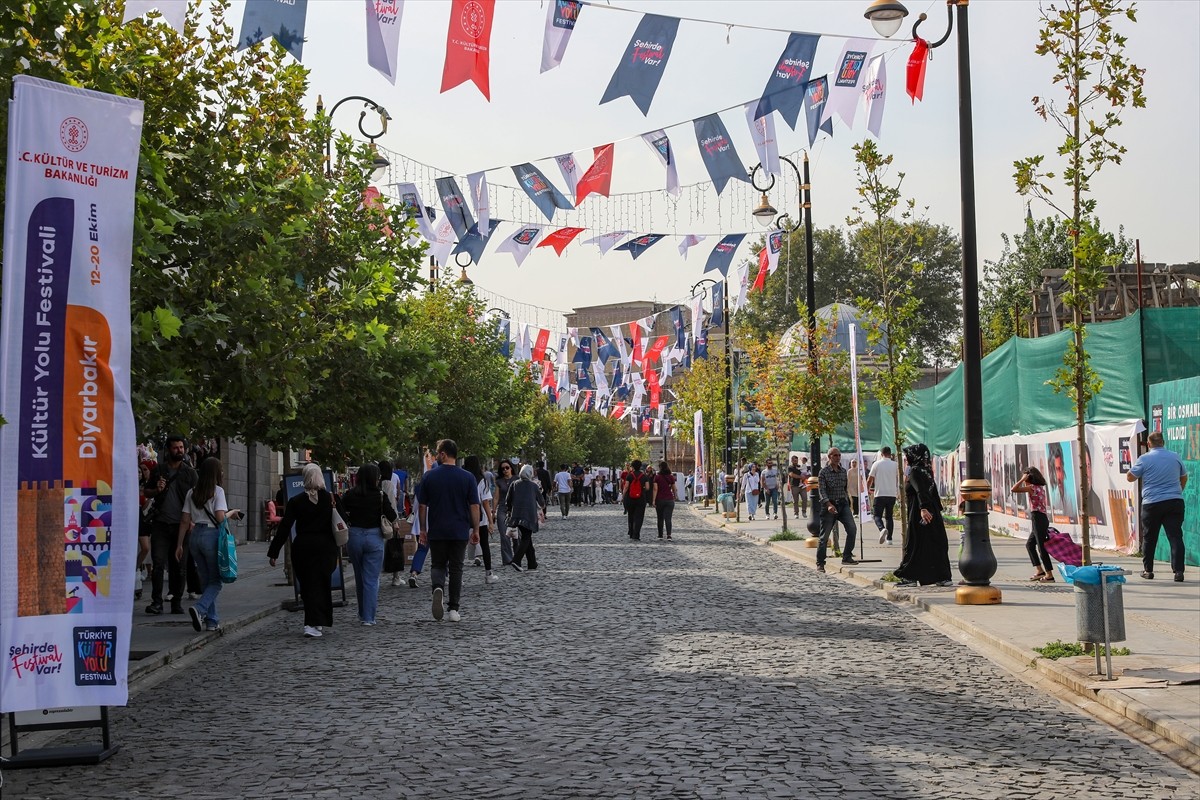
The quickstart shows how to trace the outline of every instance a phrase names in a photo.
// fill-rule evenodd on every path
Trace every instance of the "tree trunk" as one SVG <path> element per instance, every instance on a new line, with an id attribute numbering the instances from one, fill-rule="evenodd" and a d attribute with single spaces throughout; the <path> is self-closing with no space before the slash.
<path id="1" fill-rule="evenodd" d="M 1073 206 L 1073 228 L 1072 280 L 1073 298 L 1072 309 L 1073 337 L 1076 354 L 1074 369 L 1074 384 L 1080 497 L 1079 510 L 1082 556 L 1084 566 L 1091 563 L 1089 498 L 1090 489 L 1087 465 L 1087 451 L 1085 424 L 1087 408 L 1086 377 L 1088 362 L 1084 347 L 1083 314 L 1084 299 L 1081 294 L 1081 278 L 1078 252 L 1081 220 L 1081 181 L 1082 155 L 1080 150 L 1081 116 L 1079 105 L 1081 93 L 1080 78 L 1076 71 L 1072 88 L 1076 112 L 1073 116 L 1074 153 Z M 1074 64 L 1080 64 L 1080 26 L 1081 2 L 1075 1 Z"/>
<path id="2" fill-rule="evenodd" d="M 894 403 L 891 410 L 894 435 L 894 451 L 893 455 L 898 465 L 898 482 L 897 501 L 901 531 L 901 543 L 906 546 L 908 533 L 907 527 L 906 500 L 904 488 L 903 471 L 904 467 L 903 454 L 901 449 L 902 441 L 898 420 L 898 413 Z"/>

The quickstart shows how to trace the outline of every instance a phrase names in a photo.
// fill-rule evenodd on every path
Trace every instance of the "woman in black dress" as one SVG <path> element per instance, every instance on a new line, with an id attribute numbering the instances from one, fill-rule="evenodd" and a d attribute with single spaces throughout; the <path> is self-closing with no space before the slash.
<path id="1" fill-rule="evenodd" d="M 318 465 L 310 463 L 303 468 L 304 491 L 289 500 L 280 524 L 267 552 L 271 565 L 275 566 L 277 558 L 294 527 L 296 535 L 292 543 L 291 555 L 294 575 L 300 584 L 300 592 L 304 608 L 304 636 L 312 638 L 322 637 L 324 627 L 332 627 L 333 621 L 331 587 L 333 570 L 338 566 L 339 552 L 332 531 L 333 499 L 325 487 L 323 475 Z"/>
<path id="2" fill-rule="evenodd" d="M 932 461 L 930 452 L 924 444 L 917 443 L 903 449 L 909 470 L 905 486 L 905 493 L 908 515 L 908 536 L 901 565 L 893 572 L 900 580 L 899 586 L 924 585 L 934 584 L 944 586 L 952 585 L 946 529 L 942 515 L 941 500 L 932 472 Z"/>

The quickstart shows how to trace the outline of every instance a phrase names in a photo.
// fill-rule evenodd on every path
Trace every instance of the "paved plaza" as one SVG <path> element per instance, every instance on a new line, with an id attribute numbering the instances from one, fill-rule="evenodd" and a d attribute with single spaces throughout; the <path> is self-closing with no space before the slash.
<path id="1" fill-rule="evenodd" d="M 426 575 L 419 589 L 383 587 L 379 626 L 359 627 L 352 607 L 335 610 L 338 627 L 322 640 L 304 640 L 298 614 L 275 613 L 241 637 L 229 636 L 176 674 L 135 694 L 129 708 L 115 710 L 114 736 L 122 751 L 101 766 L 5 772 L 5 798 L 290 798 L 506 797 L 519 798 L 1179 798 L 1200 796 L 1200 779 L 1160 755 L 1011 676 L 979 654 L 929 628 L 905 610 L 859 588 L 711 527 L 680 508 L 674 542 L 657 541 L 650 513 L 640 544 L 628 541 L 620 509 L 596 507 L 553 518 L 537 539 L 539 570 L 532 573 L 501 572 L 501 583 L 485 587 L 483 569 L 466 568 L 462 623 L 433 622 Z"/>

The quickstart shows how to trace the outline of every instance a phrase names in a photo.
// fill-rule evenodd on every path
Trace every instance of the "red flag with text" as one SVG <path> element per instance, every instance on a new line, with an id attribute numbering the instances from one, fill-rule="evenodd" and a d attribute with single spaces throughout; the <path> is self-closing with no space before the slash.
<path id="1" fill-rule="evenodd" d="M 541 388 L 547 388 L 554 389 L 556 385 L 553 364 L 549 361 L 545 361 L 544 363 L 541 381 Z"/>
<path id="2" fill-rule="evenodd" d="M 543 361 L 545 358 L 545 354 L 549 338 L 549 330 L 545 329 L 539 329 L 536 338 L 531 354 L 532 361 Z"/>
<path id="3" fill-rule="evenodd" d="M 764 247 L 759 254 L 759 270 L 752 286 L 752 290 L 763 291 L 765 284 L 765 279 L 770 267 L 770 261 L 768 248 Z"/>
<path id="4" fill-rule="evenodd" d="M 909 58 L 907 68 L 907 92 L 914 104 L 918 100 L 923 100 L 924 83 L 929 53 L 928 41 L 918 38 L 915 42 L 913 50 Z"/>
<path id="5" fill-rule="evenodd" d="M 632 360 L 632 364 L 641 364 L 643 357 L 641 328 L 639 322 L 631 322 L 630 327 L 633 341 Z"/>
<path id="6" fill-rule="evenodd" d="M 614 143 L 603 146 L 594 148 L 594 161 L 592 165 L 578 182 L 576 188 L 576 206 L 589 194 L 594 193 L 609 197 L 612 175 Z"/>
<path id="7" fill-rule="evenodd" d="M 495 0 L 452 0 L 450 19 L 447 34 L 446 51 L 440 92 L 444 92 L 467 81 L 474 81 L 486 99 L 490 100 L 489 74 L 490 42 Z"/>
<path id="8" fill-rule="evenodd" d="M 652 364 L 659 359 L 671 336 L 664 335 L 657 338 L 647 351 L 645 355 L 645 359 L 644 363 L 648 366 Z"/>
<path id="9" fill-rule="evenodd" d="M 650 409 L 656 409 L 659 407 L 661 399 L 661 385 L 659 376 L 657 370 L 650 369 L 645 372 L 646 381 L 650 394 Z"/>
<path id="10" fill-rule="evenodd" d="M 564 227 L 552 232 L 544 237 L 535 247 L 552 247 L 560 257 L 563 250 L 579 233 L 583 232 L 584 228 L 570 227 Z"/>

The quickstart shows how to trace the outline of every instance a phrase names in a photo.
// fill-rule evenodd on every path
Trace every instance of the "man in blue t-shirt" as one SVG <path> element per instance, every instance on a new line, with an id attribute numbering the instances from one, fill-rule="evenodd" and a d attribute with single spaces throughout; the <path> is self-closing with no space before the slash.
<path id="1" fill-rule="evenodd" d="M 463 560 L 468 542 L 478 544 L 480 540 L 480 505 L 477 483 L 471 474 L 457 465 L 457 445 L 453 440 L 443 439 L 437 443 L 435 458 L 437 465 L 425 474 L 417 489 L 416 497 L 419 505 L 420 543 L 429 545 L 430 571 L 433 589 L 432 612 L 434 619 L 440 621 L 443 616 L 443 591 L 449 573 L 448 620 L 457 623 L 461 618 L 459 611 Z"/>
<path id="2" fill-rule="evenodd" d="M 1138 459 L 1127 474 L 1127 480 L 1133 482 L 1142 478 L 1142 500 L 1141 521 L 1142 525 L 1143 579 L 1153 579 L 1154 556 L 1160 529 L 1165 532 L 1170 546 L 1170 562 L 1175 582 L 1184 582 L 1184 546 L 1182 530 L 1185 509 L 1183 493 L 1188 477 L 1186 468 L 1178 454 L 1166 448 L 1162 432 L 1152 432 L 1147 439 L 1150 450 Z"/>

